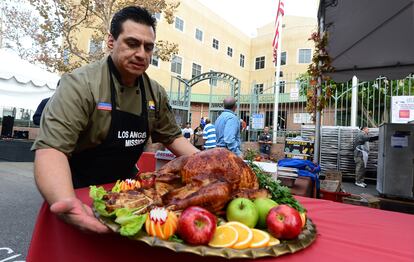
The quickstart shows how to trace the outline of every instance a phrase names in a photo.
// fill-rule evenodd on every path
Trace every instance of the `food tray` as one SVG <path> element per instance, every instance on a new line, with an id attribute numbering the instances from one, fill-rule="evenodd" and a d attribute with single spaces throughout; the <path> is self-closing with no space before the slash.
<path id="1" fill-rule="evenodd" d="M 228 259 L 239 258 L 251 258 L 268 257 L 270 256 L 275 257 L 290 253 L 294 253 L 306 248 L 314 242 L 317 234 L 316 227 L 308 217 L 306 224 L 298 238 L 294 240 L 284 241 L 283 239 L 280 244 L 268 247 L 258 248 L 249 248 L 240 250 L 229 248 L 215 248 L 207 246 L 194 246 L 172 241 L 168 241 L 162 240 L 156 237 L 149 236 L 143 232 L 134 237 L 131 237 L 132 240 L 143 242 L 151 246 L 158 247 L 163 247 L 171 250 L 175 252 L 180 252 L 191 253 L 202 256 L 210 256 L 223 257 Z M 119 226 L 109 218 L 105 217 L 101 217 L 96 213 L 97 217 L 114 232 L 118 232 Z"/>

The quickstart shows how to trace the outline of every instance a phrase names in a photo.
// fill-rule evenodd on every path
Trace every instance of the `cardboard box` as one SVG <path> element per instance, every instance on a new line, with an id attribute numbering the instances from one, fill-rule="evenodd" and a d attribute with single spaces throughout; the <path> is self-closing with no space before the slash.
<path id="1" fill-rule="evenodd" d="M 342 173 L 340 171 L 334 170 L 328 170 L 324 172 L 325 178 L 325 180 L 337 181 L 342 182 Z"/>
<path id="2" fill-rule="evenodd" d="M 320 181 L 320 189 L 325 191 L 332 192 L 339 192 L 341 188 L 341 182 L 339 181 L 331 180 L 327 180 L 325 179 Z"/>
<path id="3" fill-rule="evenodd" d="M 364 194 L 358 195 L 353 195 L 346 197 L 343 198 L 343 203 L 351 204 L 353 205 L 364 206 L 374 208 L 380 208 L 380 200 L 372 195 L 363 193 Z"/>

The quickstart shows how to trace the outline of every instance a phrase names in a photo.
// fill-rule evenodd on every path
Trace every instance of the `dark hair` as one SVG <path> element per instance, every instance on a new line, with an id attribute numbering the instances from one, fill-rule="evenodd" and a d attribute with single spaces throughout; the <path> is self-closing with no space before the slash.
<path id="1" fill-rule="evenodd" d="M 115 13 L 111 21 L 110 32 L 116 40 L 123 30 L 122 25 L 125 21 L 130 20 L 134 21 L 134 22 L 150 26 L 152 27 L 155 34 L 156 28 L 156 20 L 149 11 L 143 8 L 136 6 L 129 6 L 122 9 Z"/>
<path id="2" fill-rule="evenodd" d="M 223 102 L 224 109 L 232 110 L 235 107 L 236 103 L 236 99 L 235 99 L 232 97 L 228 97 L 224 99 Z"/>

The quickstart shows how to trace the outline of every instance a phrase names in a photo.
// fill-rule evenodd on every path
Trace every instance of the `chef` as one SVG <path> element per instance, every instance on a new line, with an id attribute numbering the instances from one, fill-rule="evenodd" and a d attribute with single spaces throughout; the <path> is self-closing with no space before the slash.
<path id="1" fill-rule="evenodd" d="M 175 122 L 175 118 L 169 105 L 165 90 L 145 73 L 153 52 L 155 40 L 155 20 L 147 10 L 132 5 L 119 11 L 112 18 L 107 44 L 110 54 L 98 61 L 80 68 L 62 76 L 58 89 L 47 105 L 42 116 L 39 134 L 31 149 L 35 151 L 35 180 L 39 190 L 50 205 L 50 209 L 64 220 L 84 230 L 102 233 L 109 230 L 95 218 L 91 209 L 76 198 L 74 188 L 86 187 L 90 185 L 108 183 L 134 176 L 133 168 L 143 151 L 145 145 L 151 136 L 152 142 L 161 142 L 177 156 L 198 152 L 181 134 L 181 130 Z"/>

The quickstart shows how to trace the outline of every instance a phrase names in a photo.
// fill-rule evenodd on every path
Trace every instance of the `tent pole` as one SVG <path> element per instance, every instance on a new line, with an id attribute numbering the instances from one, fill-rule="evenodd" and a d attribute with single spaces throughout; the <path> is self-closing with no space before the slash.
<path id="1" fill-rule="evenodd" d="M 353 76 L 352 81 L 352 91 L 351 110 L 351 126 L 353 127 L 357 127 L 357 117 L 358 99 L 358 78 L 355 76 Z"/>
<path id="2" fill-rule="evenodd" d="M 318 110 L 320 103 L 320 99 L 322 92 L 322 75 L 319 75 L 318 79 L 317 90 L 317 98 L 315 124 L 315 133 L 314 154 L 314 162 L 319 165 L 320 163 L 320 155 L 321 133 L 321 111 Z M 323 9 L 322 11 L 319 20 L 319 33 L 321 37 L 323 36 L 324 32 L 324 17 L 325 13 Z M 319 61 L 319 67 L 321 67 L 323 62 Z"/>

